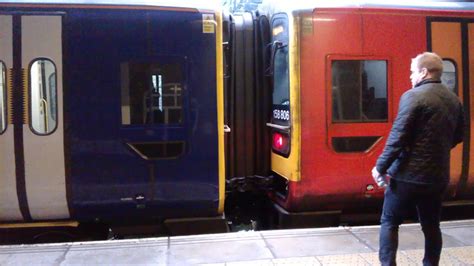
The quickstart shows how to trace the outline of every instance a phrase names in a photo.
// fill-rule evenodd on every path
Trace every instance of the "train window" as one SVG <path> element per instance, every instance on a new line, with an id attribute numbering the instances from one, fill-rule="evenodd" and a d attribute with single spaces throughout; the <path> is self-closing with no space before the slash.
<path id="1" fill-rule="evenodd" d="M 359 122 L 380 122 L 387 121 L 388 117 L 387 92 L 387 62 L 382 60 L 337 60 L 332 62 L 332 121 L 336 123 Z"/>
<path id="2" fill-rule="evenodd" d="M 6 98 L 7 100 L 6 93 L 6 68 L 3 62 L 1 60 L 0 62 L 0 134 L 4 132 L 5 131 L 7 122 L 6 121 Z"/>
<path id="3" fill-rule="evenodd" d="M 53 62 L 48 59 L 37 59 L 31 63 L 29 72 L 30 80 L 30 101 L 31 127 L 35 133 L 41 135 L 50 134 L 57 128 L 57 118 L 56 77 L 56 68 Z"/>
<path id="4" fill-rule="evenodd" d="M 288 74 L 289 76 L 288 61 L 288 48 L 284 47 L 276 50 L 275 54 L 274 65 L 274 82 L 273 103 L 274 109 L 273 113 L 273 118 L 277 120 L 289 121 L 289 81 Z"/>
<path id="5" fill-rule="evenodd" d="M 289 50 L 288 43 L 289 39 L 288 32 L 288 18 L 284 15 L 281 14 L 272 20 L 272 25 L 273 43 L 272 47 L 273 61 L 273 81 L 274 87 L 272 101 L 272 113 L 273 111 L 272 119 L 273 123 L 286 126 L 290 125 L 290 116 L 289 73 Z"/>
<path id="6" fill-rule="evenodd" d="M 447 59 L 443 59 L 443 73 L 441 79 L 443 84 L 444 84 L 451 90 L 457 94 L 458 94 L 457 88 L 457 84 L 456 79 L 457 75 L 456 66 L 453 60 Z"/>
<path id="7" fill-rule="evenodd" d="M 122 97 L 121 103 L 122 109 L 122 125 L 153 124 L 179 124 L 183 122 L 183 109 L 182 98 L 183 88 L 182 84 L 183 78 L 180 64 L 136 63 L 121 63 Z"/>

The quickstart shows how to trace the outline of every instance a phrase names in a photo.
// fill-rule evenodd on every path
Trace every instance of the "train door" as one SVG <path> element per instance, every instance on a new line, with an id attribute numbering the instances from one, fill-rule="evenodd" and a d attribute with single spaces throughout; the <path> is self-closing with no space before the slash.
<path id="1" fill-rule="evenodd" d="M 58 15 L 15 14 L 1 17 L 2 33 L 7 38 L 2 38 L 2 55 L 7 55 L 3 66 L 11 75 L 1 75 L 7 77 L 6 95 L 10 107 L 7 112 L 8 120 L 4 134 L 0 137 L 2 153 L 2 180 L 5 184 L 6 193 L 1 193 L 2 197 L 9 197 L 1 200 L 2 204 L 11 204 L 10 208 L 12 212 L 1 219 L 18 220 L 19 216 L 18 208 L 24 220 L 63 219 L 69 218 L 66 195 L 63 137 L 62 104 L 62 44 L 61 33 L 62 17 Z"/>
<path id="2" fill-rule="evenodd" d="M 472 99 L 469 89 L 472 85 L 470 77 L 473 70 L 469 67 L 472 61 L 472 53 L 469 53 L 469 49 L 473 47 L 472 41 L 474 38 L 474 23 L 459 19 L 431 18 L 428 24 L 428 31 L 430 34 L 428 38 L 428 49 L 438 54 L 443 58 L 444 70 L 442 78 L 443 83 L 447 85 L 449 89 L 456 93 L 462 102 L 466 111 L 466 119 L 471 128 L 466 127 L 464 143 L 455 147 L 451 152 L 451 167 L 450 172 L 451 180 L 449 188 L 449 192 L 452 197 L 466 192 L 469 176 L 474 175 L 473 169 L 468 162 L 472 152 L 470 138 L 470 133 L 472 126 L 468 112 Z"/>
<path id="3" fill-rule="evenodd" d="M 349 208 L 353 206 L 359 208 L 360 202 L 369 202 L 374 205 L 382 195 L 383 190 L 374 185 L 370 172 L 382 150 L 396 114 L 398 101 L 403 92 L 410 88 L 409 78 L 406 74 L 409 68 L 409 58 L 414 54 L 425 49 L 423 41 L 418 38 L 423 34 L 425 23 L 421 18 L 412 17 L 408 18 L 402 14 L 391 14 L 386 12 L 360 13 L 355 11 L 339 12 L 320 11 L 316 10 L 311 14 L 304 15 L 301 24 L 301 49 L 300 53 L 301 89 L 300 105 L 301 137 L 301 184 L 290 184 L 290 197 L 294 195 L 294 210 L 309 210 L 319 208 Z M 390 34 L 385 33 L 390 29 Z"/>
<path id="4" fill-rule="evenodd" d="M 13 67 L 13 16 L 5 15 L 0 15 L 0 208 L 3 212 L 0 212 L 0 220 L 23 220 L 16 189 L 17 185 L 15 162 L 15 155 L 14 136 L 15 126 L 12 120 L 12 107 L 11 103 L 12 95 L 12 77 L 11 75 Z"/>
<path id="5" fill-rule="evenodd" d="M 472 166 L 473 150 L 473 142 L 470 140 L 473 127 L 472 117 L 470 114 L 471 106 L 474 106 L 474 100 L 469 88 L 474 88 L 474 31 L 474 21 L 471 20 L 470 22 L 465 24 L 464 31 L 465 32 L 463 37 L 464 43 L 464 51 L 463 55 L 468 55 L 468 59 L 466 56 L 463 57 L 467 66 L 467 70 L 464 78 L 466 85 L 466 90 L 468 95 L 464 96 L 469 99 L 469 103 L 466 109 L 468 114 L 465 119 L 468 120 L 468 125 L 470 126 L 465 133 L 465 140 L 468 140 L 464 147 L 468 149 L 469 153 L 465 152 L 463 153 L 469 154 L 467 159 L 463 159 L 463 162 L 469 162 L 469 170 L 467 174 L 468 178 L 464 178 L 461 183 L 463 191 L 460 193 L 467 193 L 471 190 L 471 196 L 474 186 L 474 182 L 473 178 L 474 174 L 474 166 Z M 467 35 L 467 38 L 464 37 Z"/>

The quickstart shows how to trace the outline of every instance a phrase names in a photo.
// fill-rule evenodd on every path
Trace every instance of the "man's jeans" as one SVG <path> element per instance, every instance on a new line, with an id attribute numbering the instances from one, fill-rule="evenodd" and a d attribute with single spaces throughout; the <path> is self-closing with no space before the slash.
<path id="1" fill-rule="evenodd" d="M 442 238 L 439 225 L 440 221 L 442 195 L 447 185 L 422 185 L 398 181 L 392 179 L 385 192 L 385 195 L 381 219 L 380 240 L 379 258 L 382 265 L 396 265 L 396 254 L 398 246 L 398 233 L 399 225 L 403 222 L 403 218 L 409 213 L 412 208 L 416 206 L 418 216 L 425 238 L 425 252 L 423 261 L 423 265 L 438 265 L 440 257 L 442 245 Z"/>

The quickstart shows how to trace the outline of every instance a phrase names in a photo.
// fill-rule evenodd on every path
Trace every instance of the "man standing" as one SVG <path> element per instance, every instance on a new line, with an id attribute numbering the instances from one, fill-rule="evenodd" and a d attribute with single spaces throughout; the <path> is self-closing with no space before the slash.
<path id="1" fill-rule="evenodd" d="M 372 176 L 380 186 L 384 185 L 385 175 L 391 176 L 390 183 L 386 189 L 381 220 L 379 259 L 383 265 L 396 265 L 396 254 L 398 246 L 398 228 L 410 207 L 416 206 L 420 223 L 425 237 L 425 252 L 423 260 L 423 265 L 438 265 L 442 246 L 442 238 L 439 224 L 440 218 L 442 195 L 449 182 L 450 149 L 463 140 L 464 120 L 462 106 L 457 96 L 441 83 L 440 79 L 443 71 L 443 64 L 441 58 L 433 53 L 425 52 L 412 59 L 410 77 L 413 87 L 402 95 L 399 105 L 399 111 L 390 133 L 384 149 L 372 171 Z"/>

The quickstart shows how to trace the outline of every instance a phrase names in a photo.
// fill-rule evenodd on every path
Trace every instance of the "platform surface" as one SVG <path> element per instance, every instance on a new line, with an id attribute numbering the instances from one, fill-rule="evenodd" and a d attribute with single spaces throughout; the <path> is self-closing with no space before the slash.
<path id="1" fill-rule="evenodd" d="M 366 226 L 362 227 L 340 227 L 328 228 L 240 232 L 234 233 L 172 237 L 147 238 L 132 240 L 111 240 L 107 241 L 28 245 L 20 245 L 0 246 L 0 265 L 142 265 L 211 265 L 215 266 L 258 265 L 268 266 L 273 265 L 379 265 L 377 257 L 379 230 L 379 226 Z M 440 265 L 474 265 L 474 220 L 442 222 L 443 248 Z M 405 224 L 400 227 L 399 250 L 397 257 L 398 265 L 422 265 L 424 238 L 419 224 Z"/>

